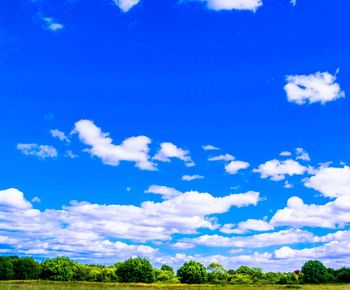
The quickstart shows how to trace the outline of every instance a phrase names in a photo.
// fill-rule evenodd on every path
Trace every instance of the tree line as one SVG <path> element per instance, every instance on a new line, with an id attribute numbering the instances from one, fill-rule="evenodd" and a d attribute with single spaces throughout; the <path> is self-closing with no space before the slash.
<path id="1" fill-rule="evenodd" d="M 226 269 L 218 263 L 212 263 L 206 267 L 200 263 L 195 261 L 185 262 L 175 273 L 173 268 L 167 265 L 162 265 L 161 269 L 155 269 L 147 259 L 143 258 L 130 258 L 122 262 L 120 261 L 111 266 L 81 264 L 66 257 L 59 257 L 39 262 L 30 257 L 4 256 L 0 256 L 0 280 L 31 280 L 72 281 L 111 282 L 134 283 L 174 283 L 197 284 L 291 284 L 308 283 L 312 284 L 329 283 L 350 283 L 350 268 L 342 268 L 338 269 L 326 268 L 320 261 L 312 260 L 305 263 L 301 269 L 296 271 L 287 273 L 277 272 L 268 272 L 264 273 L 261 268 L 242 266 L 237 269 Z"/>

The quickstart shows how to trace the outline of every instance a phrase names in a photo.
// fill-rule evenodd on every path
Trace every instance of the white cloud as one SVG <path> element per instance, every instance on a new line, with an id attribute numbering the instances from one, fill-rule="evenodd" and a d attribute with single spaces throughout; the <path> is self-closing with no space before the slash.
<path id="1" fill-rule="evenodd" d="M 284 179 L 286 175 L 292 176 L 295 175 L 302 175 L 309 170 L 309 168 L 302 165 L 296 161 L 291 159 L 281 161 L 274 159 L 275 160 L 271 160 L 259 165 L 258 169 L 254 169 L 253 172 L 260 173 L 261 178 L 269 178 L 274 181 L 279 181 Z"/>
<path id="2" fill-rule="evenodd" d="M 212 215 L 225 213 L 233 207 L 256 205 L 259 200 L 259 193 L 250 192 L 219 197 L 214 197 L 208 193 L 188 192 L 162 202 L 144 202 L 140 206 L 112 204 L 108 205 L 92 204 L 88 202 L 71 202 L 71 204 L 60 209 L 48 209 L 41 211 L 32 208 L 31 203 L 25 200 L 22 193 L 14 189 L 0 191 L 0 235 L 4 235 L 14 239 L 19 239 L 22 251 L 26 246 L 28 250 L 44 250 L 52 253 L 56 250 L 68 251 L 70 248 L 78 254 L 83 255 L 82 251 L 88 247 L 94 249 L 100 243 L 116 239 L 127 239 L 141 242 L 150 241 L 170 240 L 173 234 L 195 234 L 197 230 L 203 228 L 213 230 L 218 227 L 216 220 Z M 98 249 L 95 249 L 95 254 L 98 254 Z M 33 242 L 28 244 L 28 240 Z M 105 252 L 100 252 L 101 256 Z"/>
<path id="3" fill-rule="evenodd" d="M 51 158 L 55 158 L 58 154 L 56 149 L 52 146 L 48 145 L 41 145 L 33 143 L 27 144 L 26 144 L 21 143 L 17 144 L 17 149 L 23 154 L 29 156 L 35 156 L 41 159 Z"/>
<path id="4" fill-rule="evenodd" d="M 224 155 L 220 155 L 208 158 L 209 161 L 232 161 L 236 158 L 230 154 L 222 154 Z"/>
<path id="5" fill-rule="evenodd" d="M 247 221 L 239 222 L 237 226 L 233 224 L 226 224 L 219 230 L 223 233 L 230 234 L 243 234 L 250 231 L 269 231 L 274 229 L 273 225 L 272 225 L 264 220 L 248 219 Z"/>
<path id="6" fill-rule="evenodd" d="M 297 4 L 297 0 L 290 0 L 291 5 L 295 7 Z"/>
<path id="7" fill-rule="evenodd" d="M 150 138 L 145 136 L 131 137 L 124 140 L 121 145 L 116 145 L 112 144 L 112 139 L 110 138 L 108 133 L 105 133 L 90 120 L 81 120 L 75 123 L 75 128 L 73 132 L 78 133 L 80 140 L 85 144 L 91 146 L 91 148 L 86 150 L 93 156 L 101 158 L 103 163 L 108 165 L 117 166 L 119 165 L 120 161 L 126 161 L 135 162 L 135 166 L 143 170 L 156 170 L 155 164 L 150 161 L 150 156 L 148 155 L 149 149 L 149 145 L 151 142 Z"/>
<path id="8" fill-rule="evenodd" d="M 311 160 L 309 154 L 302 148 L 296 148 L 296 152 L 297 156 L 296 159 L 298 160 L 309 161 Z"/>
<path id="9" fill-rule="evenodd" d="M 247 162 L 240 161 L 236 160 L 238 161 L 232 161 L 227 165 L 225 167 L 225 171 L 230 174 L 234 175 L 235 174 L 240 170 L 246 169 L 251 165 Z"/>
<path id="10" fill-rule="evenodd" d="M 291 156 L 292 155 L 291 152 L 288 151 L 284 151 L 282 152 L 278 155 L 285 157 Z"/>
<path id="11" fill-rule="evenodd" d="M 182 176 L 182 180 L 186 181 L 190 181 L 199 179 L 203 179 L 204 177 L 204 176 L 196 174 L 197 175 L 184 175 Z"/>
<path id="12" fill-rule="evenodd" d="M 246 10 L 255 12 L 258 8 L 262 6 L 263 4 L 262 0 L 203 0 L 206 1 L 208 8 L 214 10 L 218 11 L 221 10 Z"/>
<path id="13" fill-rule="evenodd" d="M 301 105 L 308 103 L 314 103 L 318 102 L 322 104 L 341 98 L 345 97 L 345 93 L 341 90 L 340 86 L 336 81 L 336 75 L 333 75 L 327 72 L 319 72 L 309 75 L 293 75 L 287 76 L 287 83 L 284 88 L 287 95 L 288 101 Z"/>
<path id="14" fill-rule="evenodd" d="M 51 130 L 50 131 L 50 132 L 52 136 L 52 137 L 57 138 L 61 141 L 63 142 L 70 143 L 70 140 L 69 139 L 64 132 L 57 129 L 53 129 Z"/>
<path id="15" fill-rule="evenodd" d="M 41 201 L 42 200 L 38 197 L 34 197 L 31 201 L 31 202 L 36 203 L 40 203 Z"/>
<path id="16" fill-rule="evenodd" d="M 179 242 L 176 243 L 171 246 L 173 247 L 171 248 L 183 250 L 190 249 L 194 248 L 194 245 L 189 243 Z"/>
<path id="17" fill-rule="evenodd" d="M 288 199 L 287 205 L 285 208 L 278 210 L 272 218 L 270 223 L 275 226 L 309 227 L 317 227 L 333 229 L 339 227 L 344 227 L 345 225 L 350 223 L 350 197 L 340 197 L 334 201 L 323 205 L 309 204 L 305 204 L 301 198 L 295 196 Z"/>
<path id="18" fill-rule="evenodd" d="M 132 8 L 137 5 L 140 1 L 141 0 L 113 0 L 117 7 L 119 7 L 123 12 L 127 12 Z"/>
<path id="19" fill-rule="evenodd" d="M 152 185 L 144 192 L 147 193 L 158 194 L 162 196 L 163 199 L 170 199 L 172 198 L 183 194 L 183 192 L 179 191 L 174 188 L 165 186 L 153 185 Z"/>
<path id="20" fill-rule="evenodd" d="M 349 241 L 350 237 L 350 231 L 337 231 L 339 232 L 332 233 L 322 237 L 315 237 L 315 242 L 327 242 L 320 246 L 308 248 L 298 249 L 293 249 L 289 247 L 285 246 L 281 248 L 274 251 L 274 256 L 278 259 L 303 259 L 307 260 L 314 259 L 337 258 L 348 259 L 350 256 L 350 245 Z M 340 265 L 344 267 L 344 264 Z"/>
<path id="21" fill-rule="evenodd" d="M 45 28 L 51 31 L 55 32 L 63 29 L 64 28 L 63 24 L 61 24 L 55 21 L 53 18 L 49 17 L 44 17 L 43 20 L 45 24 Z"/>
<path id="22" fill-rule="evenodd" d="M 342 168 L 330 167 L 322 167 L 316 171 L 315 175 L 305 181 L 305 187 L 312 188 L 322 193 L 324 197 L 334 198 L 342 196 L 350 196 L 350 169 L 347 165 Z"/>
<path id="23" fill-rule="evenodd" d="M 290 189 L 294 187 L 293 184 L 290 183 L 286 180 L 284 184 L 284 188 Z"/>
<path id="24" fill-rule="evenodd" d="M 190 152 L 181 148 L 177 147 L 175 144 L 168 142 L 164 142 L 160 144 L 160 149 L 158 152 L 153 158 L 156 160 L 164 162 L 170 162 L 170 158 L 177 158 L 185 162 L 186 167 L 191 167 L 195 165 L 191 158 L 189 154 Z"/>
<path id="25" fill-rule="evenodd" d="M 64 155 L 66 157 L 72 159 L 78 158 L 79 156 L 72 152 L 74 151 L 71 150 L 67 150 Z"/>
<path id="26" fill-rule="evenodd" d="M 203 145 L 202 148 L 203 150 L 208 151 L 216 150 L 220 150 L 221 149 L 217 147 L 212 145 Z"/>
<path id="27" fill-rule="evenodd" d="M 32 207 L 31 203 L 26 200 L 23 195 L 23 193 L 16 189 L 12 188 L 10 189 L 4 190 L 0 190 L 0 206 L 7 207 L 15 209 L 29 209 Z"/>
<path id="28" fill-rule="evenodd" d="M 227 237 L 216 235 L 204 235 L 197 238 L 189 239 L 184 239 L 185 242 L 189 242 L 194 244 L 207 246 L 210 247 L 222 247 L 245 248 L 259 248 L 279 245 L 283 245 L 303 243 L 313 242 L 315 236 L 310 232 L 304 230 L 296 229 L 290 229 L 286 230 L 282 230 L 277 232 L 258 234 L 250 236 L 239 237 Z"/>

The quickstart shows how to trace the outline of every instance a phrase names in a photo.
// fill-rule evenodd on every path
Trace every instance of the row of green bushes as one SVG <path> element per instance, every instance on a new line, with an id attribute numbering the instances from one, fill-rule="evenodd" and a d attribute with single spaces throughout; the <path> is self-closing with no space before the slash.
<path id="1" fill-rule="evenodd" d="M 76 281 L 109 282 L 177 283 L 198 284 L 276 284 L 321 283 L 350 283 L 350 268 L 343 268 L 336 270 L 329 268 L 327 269 L 320 261 L 309 261 L 302 267 L 301 271 L 297 270 L 291 273 L 271 272 L 264 273 L 260 268 L 254 268 L 242 266 L 235 270 L 226 270 L 219 264 L 215 263 L 211 263 L 208 267 L 204 267 L 201 263 L 193 261 L 186 262 L 178 269 L 176 275 L 172 267 L 164 265 L 159 269 L 154 269 L 149 261 L 143 258 L 130 258 L 123 262 L 118 262 L 113 266 L 91 265 L 81 264 L 73 261 L 65 257 L 59 257 L 39 262 L 29 257 L 20 258 L 16 256 L 0 257 L 0 280 L 35 280 L 40 279 L 58 281 Z"/>

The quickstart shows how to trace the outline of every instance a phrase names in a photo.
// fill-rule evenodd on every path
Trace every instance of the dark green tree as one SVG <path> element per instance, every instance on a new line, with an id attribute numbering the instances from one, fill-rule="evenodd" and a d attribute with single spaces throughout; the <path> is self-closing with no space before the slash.
<path id="1" fill-rule="evenodd" d="M 116 270 L 116 274 L 118 277 L 120 282 L 135 282 L 152 283 L 155 279 L 153 269 L 151 263 L 147 259 L 143 258 L 130 258 L 125 261 L 121 264 L 119 264 Z"/>
<path id="2" fill-rule="evenodd" d="M 40 263 L 29 257 L 23 257 L 25 258 L 21 258 L 13 259 L 12 263 L 13 263 L 15 275 L 14 274 L 14 279 L 19 280 L 32 280 L 39 279 L 40 275 L 41 269 Z"/>
<path id="3" fill-rule="evenodd" d="M 326 267 L 320 261 L 316 260 L 310 260 L 304 264 L 301 270 L 302 274 L 302 279 L 303 283 L 316 284 L 327 282 L 329 277 L 329 274 Z"/>
<path id="4" fill-rule="evenodd" d="M 161 270 L 173 272 L 171 273 L 174 273 L 174 270 L 171 266 L 164 264 L 161 266 Z"/>
<path id="5" fill-rule="evenodd" d="M 0 280 L 10 280 L 14 279 L 15 275 L 14 267 L 13 262 L 13 257 L 0 257 Z"/>
<path id="6" fill-rule="evenodd" d="M 177 270 L 177 275 L 181 283 L 192 284 L 200 284 L 207 283 L 208 279 L 208 274 L 205 267 L 200 263 L 198 262 L 192 261 L 188 261 L 190 262 L 186 262 Z"/>
<path id="7" fill-rule="evenodd" d="M 56 258 L 47 260 L 43 262 L 41 266 L 42 266 L 41 278 L 46 280 L 61 281 L 71 281 L 75 279 L 77 268 L 77 264 L 66 257 L 58 257 Z"/>
<path id="8" fill-rule="evenodd" d="M 348 268 L 342 268 L 338 270 L 336 276 L 336 281 L 342 283 L 350 283 L 350 269 Z"/>

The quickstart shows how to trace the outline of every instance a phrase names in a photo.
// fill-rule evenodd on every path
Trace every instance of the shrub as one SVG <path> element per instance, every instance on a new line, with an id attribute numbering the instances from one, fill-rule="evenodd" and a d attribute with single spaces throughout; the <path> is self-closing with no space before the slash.
<path id="1" fill-rule="evenodd" d="M 61 281 L 73 281 L 76 274 L 77 264 L 66 257 L 58 257 L 56 258 L 47 260 L 42 263 L 42 267 L 41 278 L 46 280 Z"/>
<path id="2" fill-rule="evenodd" d="M 151 283 L 155 281 L 154 272 L 152 266 L 149 261 L 143 258 L 131 258 L 119 264 L 116 270 L 116 274 L 121 282 L 136 282 Z"/>
<path id="3" fill-rule="evenodd" d="M 303 272 L 302 279 L 304 283 L 317 284 L 323 283 L 328 281 L 329 275 L 326 267 L 319 261 L 315 260 L 312 260 L 305 263 L 302 268 L 301 270 L 302 274 Z"/>
<path id="4" fill-rule="evenodd" d="M 206 283 L 208 279 L 208 275 L 206 269 L 201 263 L 193 261 L 188 261 L 190 262 L 186 262 L 178 269 L 177 274 L 178 278 L 180 279 L 181 283 L 192 284 L 201 284 Z"/>

